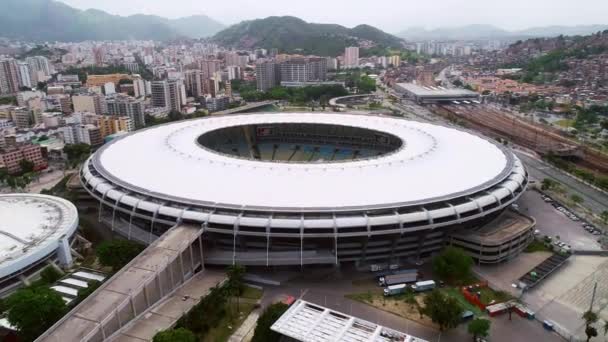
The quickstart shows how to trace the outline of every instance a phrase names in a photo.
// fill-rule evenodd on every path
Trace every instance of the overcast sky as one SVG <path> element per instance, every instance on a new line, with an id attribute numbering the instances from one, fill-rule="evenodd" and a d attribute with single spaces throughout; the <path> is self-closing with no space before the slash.
<path id="1" fill-rule="evenodd" d="M 414 26 L 430 28 L 471 24 L 491 24 L 508 29 L 521 29 L 536 26 L 559 25 L 608 24 L 608 0 L 449 0 L 302 0 L 296 1 L 280 0 L 129 0 L 60 0 L 79 9 L 97 8 L 113 14 L 128 15 L 139 13 L 152 14 L 173 18 L 197 14 L 205 14 L 225 24 L 232 24 L 243 20 L 259 18 L 274 15 L 293 15 L 310 22 L 329 23 L 337 23 L 350 27 L 363 23 L 372 25 L 392 33 Z"/>

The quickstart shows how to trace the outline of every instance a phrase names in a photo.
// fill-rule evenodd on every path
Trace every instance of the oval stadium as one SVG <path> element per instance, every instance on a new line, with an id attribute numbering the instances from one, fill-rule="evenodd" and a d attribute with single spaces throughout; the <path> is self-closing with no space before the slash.
<path id="1" fill-rule="evenodd" d="M 85 162 L 79 177 L 86 190 L 99 204 L 99 216 L 116 231 L 130 238 L 148 242 L 178 223 L 197 224 L 203 231 L 205 263 L 220 265 L 236 263 L 259 266 L 355 263 L 370 263 L 396 259 L 419 260 L 435 253 L 448 243 L 467 249 L 479 262 L 493 263 L 505 260 L 524 249 L 531 240 L 534 220 L 508 208 L 527 187 L 527 173 L 519 159 L 503 145 L 462 129 L 375 115 L 313 112 L 309 113 L 263 113 L 216 116 L 161 125 L 132 133 L 106 144 Z"/>

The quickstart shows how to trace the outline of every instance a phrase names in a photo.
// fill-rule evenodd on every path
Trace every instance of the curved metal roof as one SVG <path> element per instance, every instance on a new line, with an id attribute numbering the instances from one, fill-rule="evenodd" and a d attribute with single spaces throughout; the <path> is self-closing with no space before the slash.
<path id="1" fill-rule="evenodd" d="M 132 133 L 111 142 L 98 151 L 93 158 L 94 167 L 104 178 L 127 189 L 157 198 L 182 202 L 253 209 L 317 208 L 323 209 L 367 208 L 426 203 L 464 196 L 492 186 L 506 178 L 514 167 L 513 154 L 499 145 L 469 132 L 442 126 L 394 118 L 364 115 L 333 113 L 261 113 L 212 117 L 163 125 Z M 241 159 L 221 154 L 200 147 L 195 141 L 201 134 L 224 127 L 255 124 L 261 125 L 274 123 L 320 123 L 367 128 L 392 134 L 403 140 L 403 147 L 393 153 L 370 159 L 336 162 L 299 164 Z"/>
<path id="2" fill-rule="evenodd" d="M 0 278 L 16 272 L 45 257 L 57 248 L 59 239 L 65 235 L 71 236 L 75 231 L 78 225 L 78 215 L 76 207 L 71 203 L 61 198 L 35 194 L 6 194 L 0 196 Z"/>

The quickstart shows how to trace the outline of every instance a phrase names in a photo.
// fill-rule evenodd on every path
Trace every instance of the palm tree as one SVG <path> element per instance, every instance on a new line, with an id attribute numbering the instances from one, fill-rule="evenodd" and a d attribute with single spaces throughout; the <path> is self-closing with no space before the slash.
<path id="1" fill-rule="evenodd" d="M 229 291 L 232 296 L 236 296 L 237 300 L 237 313 L 239 310 L 239 299 L 243 289 L 244 281 L 245 267 L 241 265 L 237 264 L 233 264 L 227 269 L 228 281 L 227 286 Z"/>

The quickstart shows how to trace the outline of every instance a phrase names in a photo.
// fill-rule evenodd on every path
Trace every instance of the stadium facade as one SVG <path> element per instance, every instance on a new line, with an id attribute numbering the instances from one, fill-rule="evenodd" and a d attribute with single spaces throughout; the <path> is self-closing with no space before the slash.
<path id="1" fill-rule="evenodd" d="M 493 221 L 520 196 L 527 186 L 527 172 L 519 159 L 508 148 L 470 132 L 455 128 L 388 117 L 334 113 L 260 113 L 212 117 L 162 125 L 135 132 L 108 143 L 85 162 L 80 174 L 82 185 L 99 203 L 100 217 L 107 218 L 113 229 L 131 237 L 141 230 L 157 237 L 177 222 L 195 224 L 203 229 L 205 262 L 209 264 L 282 265 L 328 264 L 347 262 L 368 263 L 390 259 L 418 259 L 432 255 L 448 243 L 451 232 L 473 231 Z M 501 241 L 501 248 L 484 253 L 484 262 L 498 262 L 523 250 L 532 237 L 531 226 L 518 231 L 512 240 Z M 472 238 L 468 248 L 473 254 L 484 246 Z"/>

